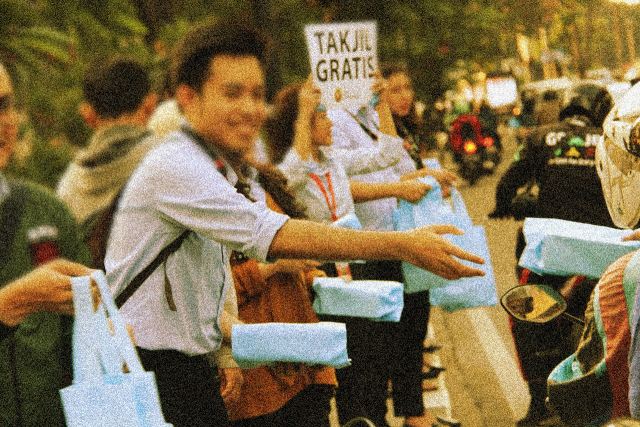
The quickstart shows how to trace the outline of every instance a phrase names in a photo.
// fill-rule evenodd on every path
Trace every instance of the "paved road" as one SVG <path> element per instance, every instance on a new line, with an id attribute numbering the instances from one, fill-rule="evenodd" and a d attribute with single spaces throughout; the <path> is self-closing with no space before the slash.
<path id="1" fill-rule="evenodd" d="M 514 421 L 524 416 L 528 403 L 528 391 L 518 372 L 506 313 L 499 307 L 465 310 L 451 314 L 435 310 L 433 325 L 437 340 L 444 345 L 441 356 L 443 364 L 447 369 L 445 377 L 453 415 L 469 427 L 491 427 L 514 426 Z M 472 187 L 462 186 L 461 191 L 474 222 L 485 226 L 489 243 L 499 296 L 517 283 L 514 271 L 514 252 L 516 231 L 520 223 L 512 220 L 488 220 L 487 215 L 494 207 L 496 183 L 511 161 L 515 147 L 514 138 L 505 138 L 503 161 L 495 175 L 483 178 Z"/>

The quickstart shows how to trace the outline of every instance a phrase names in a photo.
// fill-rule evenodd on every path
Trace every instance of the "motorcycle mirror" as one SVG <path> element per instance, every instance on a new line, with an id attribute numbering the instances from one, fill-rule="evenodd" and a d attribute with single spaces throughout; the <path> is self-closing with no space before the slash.
<path id="1" fill-rule="evenodd" d="M 567 308 L 567 303 L 560 293 L 548 285 L 529 284 L 514 287 L 506 292 L 501 298 L 501 304 L 508 313 L 515 318 L 522 321 L 532 323 L 546 323 L 558 317 L 564 313 Z"/>

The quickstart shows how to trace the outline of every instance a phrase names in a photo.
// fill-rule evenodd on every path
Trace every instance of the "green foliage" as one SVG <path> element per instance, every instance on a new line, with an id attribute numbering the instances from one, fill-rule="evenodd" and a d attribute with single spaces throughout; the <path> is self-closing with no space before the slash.
<path id="1" fill-rule="evenodd" d="M 89 63 L 116 54 L 133 56 L 149 66 L 157 83 L 165 78 L 172 46 L 194 25 L 204 19 L 241 20 L 255 24 L 272 38 L 273 57 L 267 68 L 268 94 L 272 95 L 285 84 L 306 78 L 309 69 L 303 25 L 329 19 L 335 21 L 376 20 L 379 28 L 379 56 L 382 61 L 402 61 L 407 63 L 413 75 L 419 97 L 429 102 L 447 88 L 447 70 L 471 72 L 481 67 L 485 70 L 497 70 L 501 59 L 515 55 L 515 34 L 519 32 L 532 37 L 532 50 L 536 53 L 538 28 L 543 25 L 548 31 L 550 48 L 571 52 L 567 26 L 572 24 L 579 36 L 579 48 L 586 53 L 583 60 L 595 64 L 612 65 L 614 37 L 610 8 L 603 0 L 355 0 L 273 0 L 67 0 L 56 2 L 45 0 L 0 0 L 0 59 L 14 76 L 20 106 L 29 113 L 35 137 L 31 163 L 22 162 L 20 170 L 45 183 L 57 176 L 57 172 L 45 173 L 35 165 L 44 161 L 53 171 L 59 171 L 71 152 L 68 144 L 83 145 L 90 134 L 76 111 L 81 98 L 81 79 Z M 627 8 L 623 14 L 638 22 L 640 10 Z"/>

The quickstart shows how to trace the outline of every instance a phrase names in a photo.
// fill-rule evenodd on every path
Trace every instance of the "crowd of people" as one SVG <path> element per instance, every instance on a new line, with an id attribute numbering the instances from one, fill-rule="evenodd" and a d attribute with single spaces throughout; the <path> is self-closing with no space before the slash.
<path id="1" fill-rule="evenodd" d="M 65 425 L 58 390 L 70 382 L 71 291 L 68 279 L 103 267 L 122 314 L 133 330 L 138 353 L 145 369 L 154 372 L 165 420 L 177 426 L 329 425 L 329 403 L 336 391 L 340 422 L 363 416 L 385 426 L 387 383 L 391 381 L 397 414 L 405 416 L 407 425 L 431 425 L 434 421 L 422 404 L 422 348 L 429 314 L 427 295 L 405 295 L 405 308 L 399 325 L 345 317 L 351 366 L 344 369 L 287 364 L 241 370 L 230 355 L 231 326 L 238 323 L 319 321 L 311 306 L 310 284 L 317 274 L 402 281 L 400 261 L 410 262 L 450 279 L 483 274 L 479 269 L 461 264 L 461 259 L 479 263 L 484 260 L 449 243 L 441 234 L 462 232 L 447 225 L 394 233 L 390 216 L 398 198 L 418 201 L 430 188 L 415 178 L 432 173 L 446 188 L 457 178 L 449 172 L 424 168 L 417 154 L 416 128 L 405 119 L 414 100 L 406 69 L 378 78 L 373 89 L 380 100 L 374 108 L 356 111 L 326 111 L 311 81 L 284 88 L 278 96 L 274 112 L 267 118 L 265 98 L 264 43 L 259 33 L 234 24 L 206 24 L 189 31 L 175 52 L 171 72 L 173 102 L 180 115 L 156 134 L 147 125 L 158 101 L 144 67 L 130 58 L 109 58 L 88 69 L 83 84 L 84 101 L 78 111 L 94 132 L 86 148 L 79 151 L 58 184 L 56 197 L 39 187 L 2 176 L 3 248 L 12 248 L 3 264 L 0 297 L 3 364 L 0 421 L 4 425 Z M 11 79 L 2 67 L 0 96 L 10 101 L 1 105 L 3 166 L 8 162 L 18 135 Z M 363 230 L 341 229 L 331 224 L 367 203 L 360 216 Z M 367 260 L 364 264 L 346 264 L 353 259 Z M 398 78 L 405 80 L 402 86 L 392 84 Z M 264 138 L 258 138 L 266 118 Z"/>
<path id="2" fill-rule="evenodd" d="M 423 405 L 423 351 L 430 311 L 429 291 L 406 293 L 400 322 L 378 322 L 361 318 L 316 315 L 312 307 L 311 282 L 319 276 L 403 282 L 401 261 L 409 262 L 449 279 L 482 275 L 482 271 L 461 262 L 483 263 L 482 259 L 450 243 L 441 235 L 462 232 L 449 224 L 395 232 L 392 217 L 398 200 L 419 201 L 431 188 L 418 178 L 432 175 L 446 192 L 458 179 L 453 172 L 425 167 L 422 156 L 433 147 L 417 109 L 409 69 L 399 64 L 384 64 L 373 84 L 374 102 L 358 109 L 326 109 L 311 79 L 281 88 L 269 113 L 265 104 L 264 40 L 258 32 L 235 24 L 221 23 L 195 26 L 176 47 L 170 73 L 171 97 L 160 104 L 144 67 L 134 59 L 117 57 L 98 62 L 86 72 L 80 114 L 94 132 L 86 147 L 79 151 L 57 185 L 57 196 L 35 185 L 3 175 L 17 140 L 17 121 L 11 77 L 0 64 L 0 259 L 0 425 L 65 425 L 58 390 L 71 382 L 71 339 L 73 306 L 69 278 L 104 269 L 120 310 L 133 332 L 138 353 L 146 370 L 154 372 L 165 419 L 176 426 L 329 426 L 330 400 L 335 397 L 340 423 L 365 416 L 378 426 L 386 426 L 387 398 L 390 391 L 395 412 L 409 426 L 432 426 L 436 421 Z M 506 216 L 517 189 L 534 179 L 540 186 L 537 215 L 605 225 L 611 223 L 596 173 L 594 145 L 613 100 L 603 88 L 579 85 L 555 123 L 531 131 L 498 187 L 495 217 Z M 231 330 L 236 323 L 313 323 L 323 319 L 345 323 L 351 366 L 342 369 L 281 363 L 241 370 L 231 355 Z M 569 353 L 550 344 L 545 357 L 536 357 L 532 349 L 563 335 L 556 324 L 542 328 L 513 323 L 516 346 L 532 398 L 530 409 L 520 426 L 536 425 L 550 416 L 545 405 L 548 374 Z M 615 264 L 598 284 L 582 285 L 582 289 L 600 289 L 600 299 L 619 294 L 623 272 L 630 262 L 629 256 Z M 358 217 L 362 231 L 333 226 L 348 215 Z M 560 289 L 567 278 L 536 277 Z M 530 271 L 517 270 L 522 284 L 533 281 Z M 628 415 L 633 399 L 614 415 Z M 587 329 L 596 327 L 589 315 Z"/>

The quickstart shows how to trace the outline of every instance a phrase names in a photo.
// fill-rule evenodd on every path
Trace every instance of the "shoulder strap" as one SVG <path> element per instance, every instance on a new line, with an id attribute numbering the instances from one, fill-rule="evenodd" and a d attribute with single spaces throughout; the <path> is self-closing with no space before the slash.
<path id="1" fill-rule="evenodd" d="M 10 248 L 16 238 L 20 220 L 25 206 L 28 193 L 26 187 L 22 184 L 14 182 L 10 182 L 10 194 L 0 207 L 0 248 Z M 0 252 L 0 265 L 5 265 L 7 261 L 6 258 L 10 256 L 11 250 L 4 250 Z"/>
<path id="2" fill-rule="evenodd" d="M 163 249 L 149 265 L 134 277 L 130 283 L 125 288 L 115 299 L 116 306 L 120 309 L 126 302 L 140 287 L 149 276 L 162 264 L 167 260 L 169 256 L 178 250 L 187 236 L 191 233 L 191 230 L 185 230 L 179 236 Z M 219 172 L 226 178 L 226 167 L 212 147 L 204 141 L 201 137 L 188 127 L 183 126 L 181 130 L 195 142 L 202 147 L 214 163 Z"/>
<path id="3" fill-rule="evenodd" d="M 376 141 L 379 139 L 377 135 L 362 122 L 358 116 L 354 114 L 350 111 L 345 109 L 345 110 L 358 124 L 361 128 L 372 140 Z"/>
<path id="4" fill-rule="evenodd" d="M 123 306 L 126 302 L 140 287 L 149 276 L 163 263 L 168 259 L 168 257 L 179 249 L 185 239 L 191 231 L 189 230 L 184 230 L 179 236 L 163 249 L 149 265 L 139 273 L 133 279 L 115 299 L 116 305 L 119 308 Z"/>
<path id="5" fill-rule="evenodd" d="M 114 215 L 118 208 L 119 202 L 124 189 L 124 185 L 107 207 L 93 214 L 83 222 L 81 227 L 83 240 L 89 248 L 92 260 L 92 267 L 99 269 L 104 270 L 104 260 L 106 253 L 106 249 L 110 233 Z"/>

